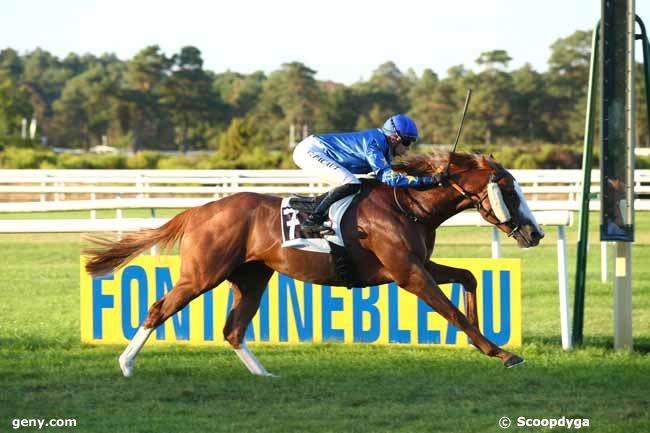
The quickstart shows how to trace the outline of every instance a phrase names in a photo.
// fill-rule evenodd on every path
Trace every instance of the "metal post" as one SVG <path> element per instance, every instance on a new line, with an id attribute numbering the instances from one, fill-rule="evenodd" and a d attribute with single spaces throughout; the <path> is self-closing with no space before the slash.
<path id="1" fill-rule="evenodd" d="M 567 256 L 565 226 L 560 225 L 558 228 L 557 253 L 558 259 L 558 273 L 559 295 L 561 330 L 562 346 L 564 350 L 568 350 L 572 348 L 571 334 L 569 320 L 570 308 L 569 303 L 568 280 Z"/>
<path id="2" fill-rule="evenodd" d="M 602 0 L 602 54 L 601 69 L 603 73 L 602 134 L 603 138 L 601 150 L 601 220 L 600 233 L 601 241 L 615 241 L 614 280 L 614 348 L 631 350 L 632 346 L 632 266 L 631 262 L 632 250 L 631 243 L 634 239 L 634 149 L 636 138 L 635 62 L 634 53 L 636 35 L 635 30 L 636 17 L 634 0 L 613 2 Z"/>
<path id="3" fill-rule="evenodd" d="M 573 326 L 572 332 L 573 344 L 578 345 L 582 344 L 583 334 L 584 306 L 586 267 L 588 236 L 589 208 L 591 179 L 591 170 L 593 154 L 594 108 L 596 93 L 596 67 L 599 49 L 599 42 L 600 22 L 593 32 L 589 79 L 589 88 L 588 92 L 582 167 L 583 176 L 579 230 L 579 235 L 577 243 L 577 250 L 575 284 Z"/>
<path id="4" fill-rule="evenodd" d="M 636 23 L 638 23 L 641 30 L 641 34 L 636 36 L 635 35 L 636 39 L 640 39 L 642 42 L 642 46 L 645 83 L 646 101 L 647 116 L 648 126 L 650 130 L 650 42 L 648 38 L 645 26 L 643 22 L 639 16 L 636 16 L 635 19 Z"/>
<path id="5" fill-rule="evenodd" d="M 619 350 L 632 350 L 633 346 L 632 325 L 632 243 L 628 241 L 616 242 L 616 249 L 614 287 L 614 349 Z M 626 73 L 630 88 L 628 90 L 625 103 L 626 107 L 625 123 L 626 129 L 625 145 L 626 157 L 626 177 L 628 204 L 626 221 L 633 226 L 634 216 L 634 194 L 633 190 L 634 184 L 634 149 L 636 138 L 635 70 L 636 64 L 634 56 L 635 34 L 635 24 L 636 20 L 634 0 L 628 0 L 628 17 L 627 40 L 628 44 L 627 59 L 627 64 L 631 66 Z M 644 62 L 646 72 L 649 65 Z"/>
<path id="6" fill-rule="evenodd" d="M 616 248 L 614 284 L 614 349 L 631 350 L 633 346 L 632 329 L 632 292 L 631 277 L 632 273 L 631 252 L 631 243 L 627 242 L 615 242 Z"/>

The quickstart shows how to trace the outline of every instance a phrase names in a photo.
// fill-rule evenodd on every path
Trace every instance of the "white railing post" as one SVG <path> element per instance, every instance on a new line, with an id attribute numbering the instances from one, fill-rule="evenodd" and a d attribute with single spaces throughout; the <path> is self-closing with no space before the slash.
<path id="1" fill-rule="evenodd" d="M 492 231 L 491 248 L 492 258 L 500 258 L 501 256 L 501 249 L 499 229 L 495 226 L 492 226 L 491 231 Z"/>
<path id="2" fill-rule="evenodd" d="M 153 256 L 157 255 L 157 247 L 155 244 L 151 247 L 150 252 L 150 254 Z M 150 215 L 151 219 L 155 219 L 156 217 L 156 215 L 155 208 L 151 208 L 150 211 Z"/>
<path id="3" fill-rule="evenodd" d="M 121 220 L 123 217 L 123 210 L 120 208 L 116 208 L 116 219 Z M 117 234 L 117 236 L 118 240 L 122 238 L 122 231 L 118 231 Z M 121 194 L 117 194 L 117 197 L 115 198 L 119 199 L 121 198 Z"/>
<path id="4" fill-rule="evenodd" d="M 92 209 L 90 212 L 90 218 L 92 219 L 96 219 L 96 209 Z M 96 199 L 96 194 L 94 191 L 90 193 L 90 198 L 93 203 Z M 91 185 L 94 186 L 94 185 L 95 184 Z"/>
<path id="5" fill-rule="evenodd" d="M 144 190 L 143 192 L 144 186 L 143 175 L 140 173 L 138 173 L 135 180 L 136 192 L 137 190 L 136 197 L 139 198 L 144 198 Z"/>
<path id="6" fill-rule="evenodd" d="M 41 193 L 40 194 L 40 202 L 45 202 L 46 200 L 46 194 L 47 193 L 43 192 L 46 186 L 46 181 L 44 180 L 42 181 L 41 182 L 41 186 L 43 189 Z"/>
<path id="7" fill-rule="evenodd" d="M 60 192 L 58 191 L 59 185 L 60 187 L 58 180 L 57 182 L 56 179 L 52 182 L 52 186 L 56 187 L 55 188 L 54 197 L 54 201 L 58 202 L 59 200 L 60 202 Z"/>
<path id="8" fill-rule="evenodd" d="M 601 248 L 600 252 L 601 258 L 600 262 L 601 272 L 601 282 L 607 282 L 608 278 L 608 247 L 607 242 L 601 240 Z"/>
<path id="9" fill-rule="evenodd" d="M 560 309 L 561 331 L 562 345 L 563 349 L 568 350 L 572 348 L 571 333 L 569 322 L 569 305 L 568 282 L 567 256 L 566 249 L 566 238 L 564 226 L 558 225 L 558 232 L 557 248 L 558 266 L 559 299 Z"/>

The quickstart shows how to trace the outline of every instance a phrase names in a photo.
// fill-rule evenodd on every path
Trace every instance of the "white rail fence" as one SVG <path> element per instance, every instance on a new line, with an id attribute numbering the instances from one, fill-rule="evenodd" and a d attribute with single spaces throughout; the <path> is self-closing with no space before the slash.
<path id="1" fill-rule="evenodd" d="M 6 197 L 5 201 L 16 199 L 21 200 L 57 201 L 64 200 L 67 195 L 72 195 L 77 199 L 115 198 L 174 197 L 182 196 L 203 197 L 218 197 L 240 191 L 244 188 L 248 191 L 273 194 L 310 194 L 326 192 L 328 186 L 317 178 L 309 176 L 300 170 L 0 170 L 0 196 Z M 511 170 L 530 200 L 549 200 L 576 203 L 581 192 L 581 170 Z M 637 194 L 650 195 L 650 170 L 635 170 L 635 190 Z M 592 194 L 599 191 L 599 171 L 592 171 Z"/>

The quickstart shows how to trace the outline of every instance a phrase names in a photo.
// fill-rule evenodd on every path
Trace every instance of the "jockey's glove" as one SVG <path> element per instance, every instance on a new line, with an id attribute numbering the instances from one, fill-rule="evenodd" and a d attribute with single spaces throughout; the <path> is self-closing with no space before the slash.
<path id="1" fill-rule="evenodd" d="M 444 186 L 446 178 L 443 174 L 439 173 L 432 176 L 426 176 L 429 180 L 431 185 L 436 186 Z"/>
<path id="2" fill-rule="evenodd" d="M 432 176 L 425 176 L 421 177 L 421 183 L 415 189 L 427 189 L 444 186 L 446 178 L 444 175 L 440 173 Z"/>

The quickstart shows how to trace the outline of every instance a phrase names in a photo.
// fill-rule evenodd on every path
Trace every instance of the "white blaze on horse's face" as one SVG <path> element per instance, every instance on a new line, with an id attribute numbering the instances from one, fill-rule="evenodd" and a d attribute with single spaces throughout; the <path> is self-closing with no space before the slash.
<path id="1" fill-rule="evenodd" d="M 492 210 L 500 223 L 505 223 L 511 220 L 511 216 L 509 210 L 503 198 L 501 190 L 499 186 L 496 182 L 490 182 L 487 186 L 488 197 Z"/>
<path id="2" fill-rule="evenodd" d="M 488 220 L 494 224 L 497 219 L 496 225 L 510 237 L 515 239 L 520 247 L 525 248 L 536 246 L 545 235 L 536 220 L 528 205 L 520 187 L 512 176 L 505 176 L 504 186 L 497 182 L 491 181 L 487 184 L 487 195 L 490 205 L 490 211 L 493 216 L 492 221 Z"/>
<path id="3" fill-rule="evenodd" d="M 520 215 L 522 219 L 530 221 L 536 231 L 543 237 L 544 233 L 543 231 L 537 222 L 532 212 L 528 206 L 527 202 L 522 191 L 520 187 L 516 181 L 514 181 L 514 187 L 517 195 L 519 199 L 519 206 L 518 210 Z"/>

